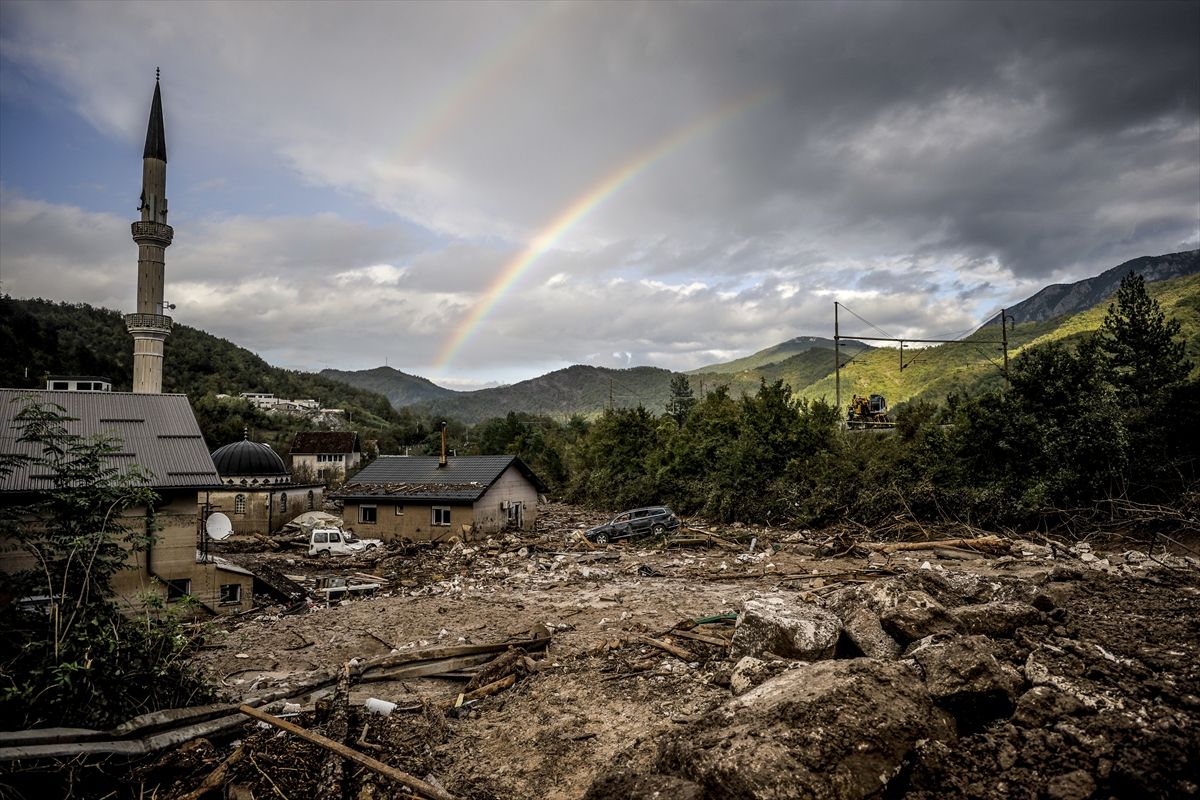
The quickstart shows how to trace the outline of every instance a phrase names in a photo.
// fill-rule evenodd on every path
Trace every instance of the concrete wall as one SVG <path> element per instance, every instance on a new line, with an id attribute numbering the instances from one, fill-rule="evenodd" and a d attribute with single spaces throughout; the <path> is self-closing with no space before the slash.
<path id="1" fill-rule="evenodd" d="M 477 533 L 494 533 L 507 527 L 509 520 L 509 511 L 506 506 L 512 504 L 520 504 L 519 522 L 521 530 L 533 530 L 536 521 L 537 511 L 537 490 L 517 469 L 510 467 L 501 476 L 476 503 L 474 507 L 474 526 Z"/>
<path id="2" fill-rule="evenodd" d="M 377 501 L 347 501 L 344 506 L 343 515 L 344 525 L 361 538 L 377 538 L 386 541 L 409 541 L 416 542 L 449 540 L 452 536 L 467 541 L 471 535 L 463 532 L 463 525 L 473 526 L 473 508 L 469 505 L 421 504 L 398 502 L 381 498 Z M 432 525 L 434 507 L 450 509 L 450 525 Z M 361 506 L 375 506 L 377 522 L 372 524 L 360 522 Z"/>
<path id="3" fill-rule="evenodd" d="M 200 492 L 198 502 L 203 505 L 206 495 L 213 511 L 220 511 L 230 518 L 234 532 L 240 534 L 269 534 L 280 530 L 285 523 L 310 510 L 322 511 L 325 489 L 323 485 L 285 485 L 264 487 L 231 487 L 209 492 Z M 238 495 L 245 497 L 245 512 L 236 513 Z M 287 494 L 288 502 L 286 514 L 280 510 L 281 495 Z M 308 494 L 311 490 L 313 496 L 311 510 L 309 506 Z"/>

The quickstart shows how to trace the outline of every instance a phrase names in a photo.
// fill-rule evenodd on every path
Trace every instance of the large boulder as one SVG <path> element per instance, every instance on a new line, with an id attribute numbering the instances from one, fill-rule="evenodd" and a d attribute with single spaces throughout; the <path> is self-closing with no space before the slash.
<path id="1" fill-rule="evenodd" d="M 730 687 L 734 695 L 742 695 L 795 664 L 796 662 L 780 660 L 764 660 L 749 656 L 745 656 L 736 663 L 730 675 Z"/>
<path id="2" fill-rule="evenodd" d="M 691 724 L 661 746 L 657 766 L 663 772 L 678 774 L 704 787 L 708 796 L 771 800 L 810 798 L 817 800 L 848 800 L 876 796 L 895 777 L 920 740 L 952 738 L 953 725 L 931 700 L 915 670 L 901 662 L 887 662 L 864 658 L 803 664 L 785 672 Z"/>
<path id="3" fill-rule="evenodd" d="M 899 644 L 883 630 L 879 616 L 866 607 L 858 609 L 844 620 L 843 632 L 846 639 L 856 647 L 864 656 L 882 659 L 896 659 L 902 650 Z"/>
<path id="4" fill-rule="evenodd" d="M 984 635 L 992 637 L 1011 637 L 1016 630 L 1023 627 L 1045 623 L 1045 618 L 1041 611 L 1027 603 L 1016 601 L 997 601 L 976 605 L 965 606 L 953 609 L 950 614 L 967 633 Z"/>
<path id="5" fill-rule="evenodd" d="M 881 615 L 881 623 L 884 630 L 903 645 L 940 633 L 954 633 L 960 630 L 959 623 L 952 617 L 944 606 L 924 591 L 907 591 L 898 596 L 895 606 L 885 610 Z"/>
<path id="6" fill-rule="evenodd" d="M 993 720 L 1011 715 L 1014 708 L 1014 698 L 1023 680 L 1015 669 L 998 661 L 984 636 L 963 636 L 940 642 L 932 642 L 915 648 L 909 655 L 919 667 L 930 695 L 937 704 L 953 714 L 962 732 L 976 731 Z"/>
<path id="7" fill-rule="evenodd" d="M 738 618 L 730 650 L 731 657 L 738 659 L 746 656 L 759 657 L 769 653 L 788 658 L 809 661 L 832 658 L 834 653 L 841 629 L 841 623 L 836 615 L 820 607 L 779 596 L 771 596 L 746 601 Z"/>

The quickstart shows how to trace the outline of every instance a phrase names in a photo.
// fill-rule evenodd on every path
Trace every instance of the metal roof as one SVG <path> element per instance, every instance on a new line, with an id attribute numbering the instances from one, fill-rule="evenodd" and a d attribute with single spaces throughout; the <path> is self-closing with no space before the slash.
<path id="1" fill-rule="evenodd" d="M 0 389 L 0 456 L 19 455 L 40 455 L 33 444 L 16 441 L 21 433 L 15 422 L 16 415 L 30 402 L 61 407 L 72 420 L 64 423 L 68 432 L 86 437 L 105 434 L 118 440 L 118 452 L 109 457 L 108 463 L 124 470 L 136 464 L 151 472 L 154 477 L 147 483 L 154 488 L 200 488 L 220 486 L 220 479 L 186 395 L 178 394 L 140 394 L 121 392 L 89 392 L 13 389 Z M 0 492 L 23 492 L 43 490 L 50 486 L 43 467 L 18 465 L 9 475 L 0 474 Z"/>
<path id="2" fill-rule="evenodd" d="M 290 451 L 292 455 L 330 454 L 339 453 L 345 454 L 359 452 L 358 434 L 353 431 L 307 431 L 296 433 Z"/>
<path id="3" fill-rule="evenodd" d="M 439 468 L 439 457 L 412 457 L 383 455 L 354 475 L 354 482 L 344 486 L 334 495 L 346 499 L 374 499 L 384 497 L 399 499 L 417 499 L 452 502 L 459 501 L 473 502 L 483 495 L 492 484 L 511 466 L 517 468 L 541 493 L 546 490 L 545 485 L 520 458 L 511 455 L 447 457 L 447 467 Z"/>

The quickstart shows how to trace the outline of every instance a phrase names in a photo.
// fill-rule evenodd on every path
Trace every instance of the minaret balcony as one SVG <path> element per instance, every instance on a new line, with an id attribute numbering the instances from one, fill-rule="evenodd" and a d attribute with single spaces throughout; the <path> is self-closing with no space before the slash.
<path id="1" fill-rule="evenodd" d="M 171 317 L 162 315 L 140 313 L 126 314 L 124 320 L 128 331 L 132 334 L 140 333 L 160 334 L 165 335 L 170 333 L 173 322 Z"/>
<path id="2" fill-rule="evenodd" d="M 169 225 L 151 221 L 138 221 L 132 223 L 132 239 L 139 244 L 146 243 L 159 245 L 165 247 L 170 245 L 173 237 L 173 230 Z"/>

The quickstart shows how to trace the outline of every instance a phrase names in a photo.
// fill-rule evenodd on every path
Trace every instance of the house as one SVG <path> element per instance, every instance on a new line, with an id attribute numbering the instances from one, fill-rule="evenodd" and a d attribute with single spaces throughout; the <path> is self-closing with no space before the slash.
<path id="1" fill-rule="evenodd" d="M 106 377 L 94 376 L 48 375 L 46 379 L 46 390 L 91 391 L 112 391 L 112 380 Z"/>
<path id="2" fill-rule="evenodd" d="M 458 537 L 463 539 L 511 528 L 532 530 L 536 522 L 538 494 L 545 491 L 545 485 L 520 458 L 513 456 L 414 457 L 383 455 L 358 472 L 350 482 L 332 495 L 343 501 L 343 517 L 347 527 L 364 537 L 406 541 L 435 541 Z"/>
<path id="3" fill-rule="evenodd" d="M 142 597 L 155 595 L 169 602 L 188 594 L 213 613 L 236 613 L 250 608 L 253 576 L 247 571 L 202 552 L 202 518 L 196 495 L 219 486 L 219 478 L 186 395 L 92 391 L 57 391 L 0 389 L 0 457 L 40 455 L 33 444 L 19 441 L 15 417 L 28 403 L 61 407 L 72 420 L 65 423 L 67 432 L 84 436 L 105 435 L 119 441 L 120 450 L 109 457 L 109 463 L 122 470 L 138 465 L 152 474 L 146 484 L 159 496 L 153 507 L 130 508 L 122 520 L 126 526 L 155 534 L 148 549 L 128 553 L 128 568 L 114 575 L 113 588 L 118 604 L 133 613 L 143 610 Z M 27 507 L 49 488 L 49 477 L 23 465 L 7 473 L 0 471 L 0 505 L 7 508 Z M 0 540 L 0 571 L 11 573 L 37 565 L 33 555 Z"/>
<path id="4" fill-rule="evenodd" d="M 212 453 L 212 460 L 219 475 L 220 486 L 199 498 L 213 511 L 220 511 L 230 518 L 233 532 L 242 534 L 273 533 L 300 514 L 323 508 L 325 486 L 321 483 L 306 482 L 294 483 L 281 457 L 268 445 L 248 440 L 248 431 L 243 440 L 225 445 Z"/>
<path id="5" fill-rule="evenodd" d="M 358 468 L 361 461 L 361 452 L 358 434 L 353 431 L 308 431 L 296 433 L 291 449 L 291 462 L 293 473 L 312 475 L 318 480 L 334 483 L 339 482 Z"/>

